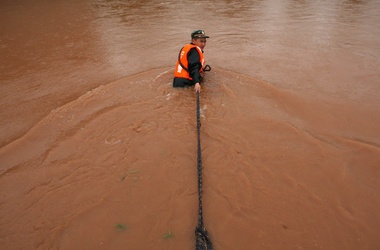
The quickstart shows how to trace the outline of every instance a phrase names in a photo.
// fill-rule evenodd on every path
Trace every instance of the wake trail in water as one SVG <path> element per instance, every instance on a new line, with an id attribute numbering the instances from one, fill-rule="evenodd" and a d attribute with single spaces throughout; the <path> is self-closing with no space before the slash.
<path id="1" fill-rule="evenodd" d="M 196 141 L 195 94 L 192 89 L 172 89 L 172 68 L 159 68 L 117 80 L 92 90 L 77 99 L 54 110 L 20 138 L 0 149 L 1 213 L 10 215 L 1 219 L 3 237 L 0 241 L 6 247 L 14 243 L 20 234 L 26 235 L 19 248 L 35 245 L 42 247 L 68 249 L 81 244 L 89 248 L 95 248 L 106 243 L 109 247 L 134 246 L 142 249 L 155 245 L 164 248 L 191 249 L 193 245 L 192 233 L 196 220 Z M 374 125 L 365 121 L 366 116 L 374 117 L 376 111 L 347 106 L 327 100 L 305 98 L 296 93 L 276 87 L 267 82 L 216 67 L 207 76 L 201 93 L 202 151 L 204 170 L 204 212 L 210 234 L 216 247 L 233 248 L 231 240 L 225 240 L 229 228 L 240 228 L 239 234 L 233 234 L 234 241 L 253 246 L 252 234 L 264 241 L 272 237 L 260 234 L 261 230 L 270 231 L 271 225 L 280 225 L 276 230 L 292 229 L 302 236 L 310 247 L 316 234 L 328 245 L 335 244 L 327 231 L 306 231 L 310 225 L 328 227 L 341 232 L 341 238 L 350 238 L 354 233 L 368 238 L 378 229 L 378 224 L 369 221 L 365 214 L 369 202 L 378 203 L 375 192 L 380 187 L 373 176 L 378 176 L 377 166 L 380 161 L 379 135 Z M 130 238 L 117 236 L 111 226 L 122 221 L 128 224 Z M 163 242 L 159 236 L 169 229 L 177 234 L 173 242 Z M 83 224 L 94 229 L 90 232 L 82 231 Z M 278 240 L 286 242 L 283 235 L 278 231 Z M 49 232 L 52 236 L 48 241 L 42 238 Z M 21 228 L 17 227 L 26 220 L 31 222 Z M 369 201 L 363 202 L 360 195 L 365 194 Z M 342 245 L 351 246 L 358 243 L 349 241 Z M 351 230 L 343 230 L 347 223 Z M 33 228 L 39 228 L 38 233 L 33 233 Z M 45 210 L 44 216 L 35 216 Z"/>

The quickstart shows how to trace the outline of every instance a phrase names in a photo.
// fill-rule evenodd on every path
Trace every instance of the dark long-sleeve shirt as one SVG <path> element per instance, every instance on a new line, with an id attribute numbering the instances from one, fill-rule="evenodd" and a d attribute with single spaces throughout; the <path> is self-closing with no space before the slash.
<path id="1" fill-rule="evenodd" d="M 201 62 L 200 61 L 200 57 L 198 52 L 196 48 L 191 48 L 188 54 L 188 58 L 189 66 L 188 64 L 189 74 L 192 79 L 193 84 L 198 83 L 200 83 L 201 79 L 200 73 L 199 73 L 202 66 Z"/>

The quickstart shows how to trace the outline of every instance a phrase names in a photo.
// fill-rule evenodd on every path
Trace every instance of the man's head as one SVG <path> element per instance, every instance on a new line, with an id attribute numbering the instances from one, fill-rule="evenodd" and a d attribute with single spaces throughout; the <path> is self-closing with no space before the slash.
<path id="1" fill-rule="evenodd" d="M 206 45 L 207 40 L 206 39 L 210 37 L 208 36 L 206 36 L 205 32 L 202 30 L 196 30 L 191 33 L 192 43 L 196 45 L 202 49 L 203 50 Z"/>

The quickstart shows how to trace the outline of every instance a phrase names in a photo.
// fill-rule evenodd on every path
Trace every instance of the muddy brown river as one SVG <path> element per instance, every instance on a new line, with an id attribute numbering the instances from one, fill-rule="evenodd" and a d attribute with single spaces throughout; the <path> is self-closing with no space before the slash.
<path id="1" fill-rule="evenodd" d="M 37 249 L 195 249 L 194 231 L 198 221 L 196 96 L 192 89 L 173 89 L 171 83 L 179 49 L 190 40 L 190 32 L 203 28 L 209 36 L 204 56 L 213 69 L 206 75 L 201 94 L 201 130 L 203 173 L 203 220 L 216 250 L 287 249 L 380 250 L 380 129 L 380 2 L 376 0 L 305 1 L 299 0 L 205 0 L 201 1 L 115 0 L 80 0 L 52 1 L 0 0 L 0 250 Z"/>

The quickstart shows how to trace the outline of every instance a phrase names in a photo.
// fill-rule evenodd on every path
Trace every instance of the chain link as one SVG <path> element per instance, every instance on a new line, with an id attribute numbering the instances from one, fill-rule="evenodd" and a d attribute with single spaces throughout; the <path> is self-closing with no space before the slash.
<path id="1" fill-rule="evenodd" d="M 200 118 L 200 94 L 201 93 L 197 92 L 197 138 L 198 142 L 197 157 L 198 181 L 198 192 L 199 204 L 198 225 L 195 230 L 196 240 L 196 250 L 213 250 L 212 244 L 209 236 L 203 224 L 203 220 L 202 199 L 202 163 L 201 150 L 200 129 L 201 125 Z"/>

